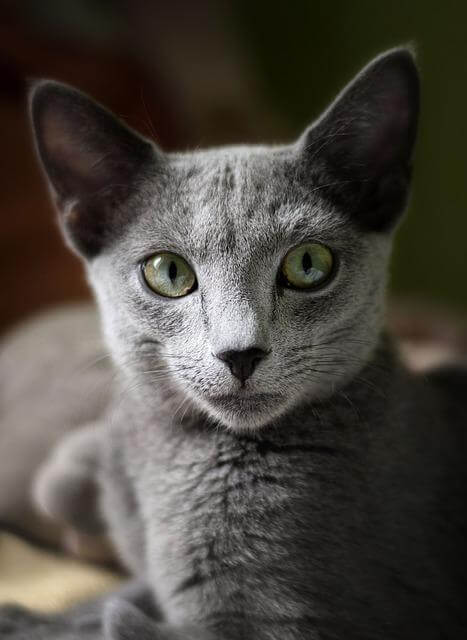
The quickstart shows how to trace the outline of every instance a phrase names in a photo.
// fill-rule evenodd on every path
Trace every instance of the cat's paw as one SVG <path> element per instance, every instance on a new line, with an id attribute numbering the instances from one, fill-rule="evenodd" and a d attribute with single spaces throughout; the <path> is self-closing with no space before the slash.
<path id="1" fill-rule="evenodd" d="M 121 568 L 121 564 L 117 556 L 114 548 L 109 538 L 105 535 L 90 535 L 65 526 L 61 536 L 61 546 L 66 553 L 79 559 L 88 562 L 108 565 L 117 568 Z"/>
<path id="2" fill-rule="evenodd" d="M 119 598 L 113 598 L 106 603 L 103 620 L 104 640 L 220 640 L 210 633 L 196 627 L 187 626 L 179 627 L 153 621 L 139 609 L 130 603 Z"/>
<path id="3" fill-rule="evenodd" d="M 98 513 L 98 488 L 93 478 L 88 476 L 85 469 L 60 463 L 60 461 L 53 460 L 41 468 L 36 477 L 33 491 L 34 501 L 42 513 L 59 522 L 69 525 L 73 528 L 91 535 L 96 535 L 103 531 L 104 525 Z"/>
<path id="4" fill-rule="evenodd" d="M 112 598 L 106 605 L 104 611 L 103 623 L 104 635 L 105 640 L 161 640 L 167 637 L 159 634 L 158 628 L 155 623 L 137 608 L 133 605 L 120 598 Z"/>
<path id="5" fill-rule="evenodd" d="M 33 501 L 42 513 L 57 521 L 68 525 L 80 532 L 91 535 L 102 534 L 105 530 L 105 526 L 99 510 L 99 495 L 100 491 L 96 478 L 96 450 L 94 432 L 87 428 L 80 432 L 73 433 L 60 443 L 46 462 L 39 470 L 34 480 L 33 487 Z"/>

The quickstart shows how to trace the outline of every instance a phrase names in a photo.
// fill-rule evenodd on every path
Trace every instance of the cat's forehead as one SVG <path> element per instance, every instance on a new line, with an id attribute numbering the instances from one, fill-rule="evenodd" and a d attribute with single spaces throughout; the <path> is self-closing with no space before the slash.
<path id="1" fill-rule="evenodd" d="M 183 155 L 179 154 L 172 156 L 163 196 L 163 205 L 157 212 L 160 233 L 166 233 L 175 244 L 190 245 L 193 251 L 202 254 L 220 251 L 224 253 L 236 252 L 243 247 L 251 247 L 256 242 L 272 246 L 285 240 L 308 236 L 320 236 L 328 229 L 335 231 L 339 221 L 329 204 L 321 198 L 311 179 L 305 185 L 298 174 L 297 166 L 289 147 L 235 147 Z"/>
<path id="2" fill-rule="evenodd" d="M 215 204 L 219 207 L 235 206 L 243 210 L 247 217 L 253 217 L 254 211 L 247 210 L 249 206 L 265 199 L 270 199 L 281 193 L 294 179 L 294 166 L 290 158 L 290 153 L 286 147 L 282 148 L 252 147 L 233 147 L 175 156 L 171 163 L 172 174 L 177 182 L 180 197 L 198 204 Z"/>

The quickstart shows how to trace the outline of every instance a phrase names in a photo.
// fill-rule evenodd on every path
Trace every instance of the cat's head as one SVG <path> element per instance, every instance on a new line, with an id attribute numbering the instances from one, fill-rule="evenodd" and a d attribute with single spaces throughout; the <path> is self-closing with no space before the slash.
<path id="1" fill-rule="evenodd" d="M 166 153 L 132 131 L 88 97 L 70 87 L 50 81 L 37 82 L 31 93 L 31 111 L 38 152 L 53 193 L 67 241 L 84 258 L 101 310 L 105 332 L 114 356 L 129 377 L 150 388 L 167 386 L 223 424 L 240 430 L 265 425 L 300 402 L 318 402 L 337 392 L 364 367 L 376 345 L 381 328 L 387 267 L 393 232 L 406 203 L 417 123 L 419 95 L 418 76 L 411 52 L 398 48 L 375 59 L 352 81 L 314 124 L 294 143 L 281 146 L 238 146 L 186 153 Z"/>

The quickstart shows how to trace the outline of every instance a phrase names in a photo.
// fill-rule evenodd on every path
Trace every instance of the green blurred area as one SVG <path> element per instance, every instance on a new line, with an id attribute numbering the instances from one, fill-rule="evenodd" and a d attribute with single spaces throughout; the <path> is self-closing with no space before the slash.
<path id="1" fill-rule="evenodd" d="M 376 2 L 371 0 L 291 1 L 278 5 L 260 0 L 254 3 L 243 1 L 238 6 L 238 15 L 265 91 L 296 132 L 305 126 L 364 63 L 380 51 L 400 44 L 413 43 L 417 51 L 422 77 L 422 113 L 416 157 L 413 194 L 408 213 L 398 234 L 392 267 L 392 291 L 412 297 L 422 297 L 467 310 L 467 156 L 467 3 L 459 1 L 429 2 L 421 0 Z"/>

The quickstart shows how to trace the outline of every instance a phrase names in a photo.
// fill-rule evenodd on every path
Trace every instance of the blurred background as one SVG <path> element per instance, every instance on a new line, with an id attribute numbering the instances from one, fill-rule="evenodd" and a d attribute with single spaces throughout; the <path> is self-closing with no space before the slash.
<path id="1" fill-rule="evenodd" d="M 417 48 L 423 83 L 422 116 L 410 213 L 400 229 L 394 255 L 391 289 L 403 310 L 408 303 L 418 310 L 418 322 L 422 324 L 426 308 L 431 316 L 448 313 L 464 322 L 467 314 L 467 157 L 467 4 L 460 1 L 342 0 L 290 0 L 285 3 L 238 0 L 52 0 L 0 1 L 0 205 L 1 215 L 0 250 L 0 330 L 31 312 L 62 301 L 82 299 L 89 295 L 78 260 L 64 248 L 33 152 L 26 114 L 25 89 L 29 78 L 48 76 L 76 85 L 107 105 L 125 121 L 169 150 L 236 142 L 278 142 L 292 139 L 322 110 L 347 80 L 376 53 L 400 43 L 414 42 Z"/>

